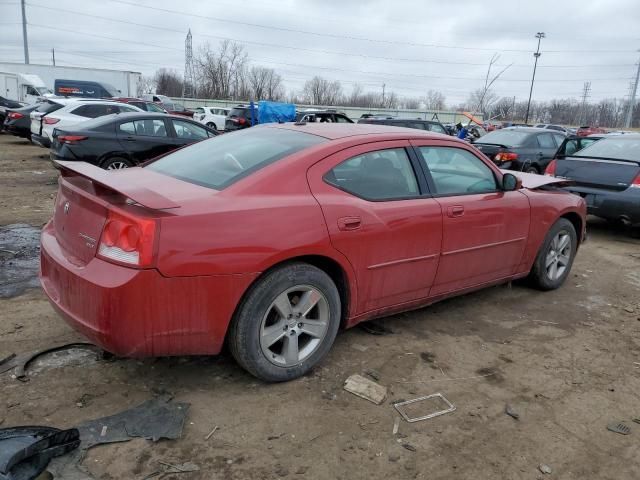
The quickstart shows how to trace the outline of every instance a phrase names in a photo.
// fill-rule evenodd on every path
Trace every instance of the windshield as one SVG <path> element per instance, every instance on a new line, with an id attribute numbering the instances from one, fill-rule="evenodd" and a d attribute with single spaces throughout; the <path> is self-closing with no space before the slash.
<path id="1" fill-rule="evenodd" d="M 191 183 L 219 190 L 252 173 L 280 159 L 304 149 L 326 141 L 323 137 L 312 135 L 305 133 L 275 128 L 253 128 L 223 135 L 191 145 L 159 159 L 145 168 Z"/>
<path id="2" fill-rule="evenodd" d="M 529 135 L 529 132 L 510 130 L 496 130 L 488 133 L 474 143 L 495 144 L 504 145 L 509 147 L 518 146 L 524 144 Z"/>
<path id="3" fill-rule="evenodd" d="M 113 86 L 109 84 L 105 83 L 101 83 L 101 86 L 108 92 L 111 97 L 118 97 L 119 95 L 119 91 Z"/>
<path id="4" fill-rule="evenodd" d="M 578 152 L 573 156 L 580 157 L 589 157 L 606 158 L 636 161 L 640 161 L 640 135 L 632 137 L 620 138 L 621 137 L 612 138 L 604 138 L 591 144 Z"/>
<path id="5" fill-rule="evenodd" d="M 51 90 L 45 87 L 36 87 L 36 91 L 41 95 L 51 94 L 52 92 Z"/>

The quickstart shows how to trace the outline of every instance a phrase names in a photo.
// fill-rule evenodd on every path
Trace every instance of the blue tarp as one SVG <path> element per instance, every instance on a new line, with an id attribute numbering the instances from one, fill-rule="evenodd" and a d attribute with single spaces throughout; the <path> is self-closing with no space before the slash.
<path id="1" fill-rule="evenodd" d="M 296 109 L 295 104 L 266 101 L 259 101 L 258 104 L 257 115 L 259 124 L 268 123 L 290 122 L 295 121 L 296 115 Z"/>

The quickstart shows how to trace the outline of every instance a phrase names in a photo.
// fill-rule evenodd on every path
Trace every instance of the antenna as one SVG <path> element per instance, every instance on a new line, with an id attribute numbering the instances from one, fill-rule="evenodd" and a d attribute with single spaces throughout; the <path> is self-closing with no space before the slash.
<path id="1" fill-rule="evenodd" d="M 185 40 L 185 66 L 183 80 L 183 85 L 182 98 L 195 98 L 195 93 L 194 88 L 195 84 L 193 63 L 192 42 L 192 35 L 190 29 L 189 30 Z"/>

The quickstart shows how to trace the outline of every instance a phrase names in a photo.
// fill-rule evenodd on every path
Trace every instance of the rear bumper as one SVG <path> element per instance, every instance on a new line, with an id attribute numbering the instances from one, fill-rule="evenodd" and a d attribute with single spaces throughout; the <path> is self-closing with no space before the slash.
<path id="1" fill-rule="evenodd" d="M 237 303 L 255 275 L 227 275 L 166 278 L 155 269 L 141 270 L 119 266 L 96 258 L 84 265 L 62 250 L 55 237 L 53 226 L 50 221 L 43 230 L 41 240 L 41 284 L 51 304 L 69 325 L 100 347 L 119 356 L 148 356 L 217 354 L 222 347 L 227 328 Z"/>
<path id="2" fill-rule="evenodd" d="M 27 128 L 4 123 L 4 130 L 10 133 L 15 136 L 23 138 L 28 138 L 31 134 L 30 128 Z"/>
<path id="3" fill-rule="evenodd" d="M 610 191 L 592 188 L 575 186 L 570 186 L 565 189 L 586 199 L 588 213 L 603 218 L 615 220 L 624 219 L 634 226 L 640 225 L 640 188 L 628 188 L 622 191 Z"/>
<path id="4" fill-rule="evenodd" d="M 51 144 L 51 142 L 49 138 L 45 135 L 40 135 L 31 133 L 31 139 L 32 143 L 34 143 L 42 147 L 46 148 L 50 148 Z"/>

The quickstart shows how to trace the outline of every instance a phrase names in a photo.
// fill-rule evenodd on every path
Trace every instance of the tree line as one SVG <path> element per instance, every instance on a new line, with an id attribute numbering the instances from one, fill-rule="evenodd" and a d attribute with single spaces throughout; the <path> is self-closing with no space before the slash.
<path id="1" fill-rule="evenodd" d="M 361 84 L 355 83 L 349 92 L 345 91 L 340 81 L 327 79 L 316 75 L 306 81 L 300 90 L 287 92 L 283 78 L 275 69 L 251 64 L 247 53 L 242 45 L 225 39 L 215 49 L 209 44 L 202 45 L 194 56 L 195 86 L 196 97 L 235 101 L 260 100 L 285 101 L 298 104 L 355 107 L 374 109 L 456 110 L 482 113 L 485 119 L 500 121 L 521 121 L 526 117 L 527 101 L 516 101 L 514 97 L 501 97 L 486 81 L 484 87 L 472 91 L 464 102 L 454 105 L 446 103 L 446 97 L 438 90 L 427 90 L 424 96 L 402 97 L 391 91 L 366 91 Z M 596 125 L 610 127 L 622 127 L 628 102 L 618 98 L 604 99 L 596 103 L 582 102 L 573 98 L 532 101 L 529 111 L 529 122 L 571 125 Z M 153 77 L 143 77 L 140 84 L 139 93 L 156 93 L 174 97 L 182 96 L 184 84 L 182 76 L 176 71 L 164 68 L 157 71 Z M 632 119 L 632 126 L 640 126 L 640 106 L 635 106 Z"/>

